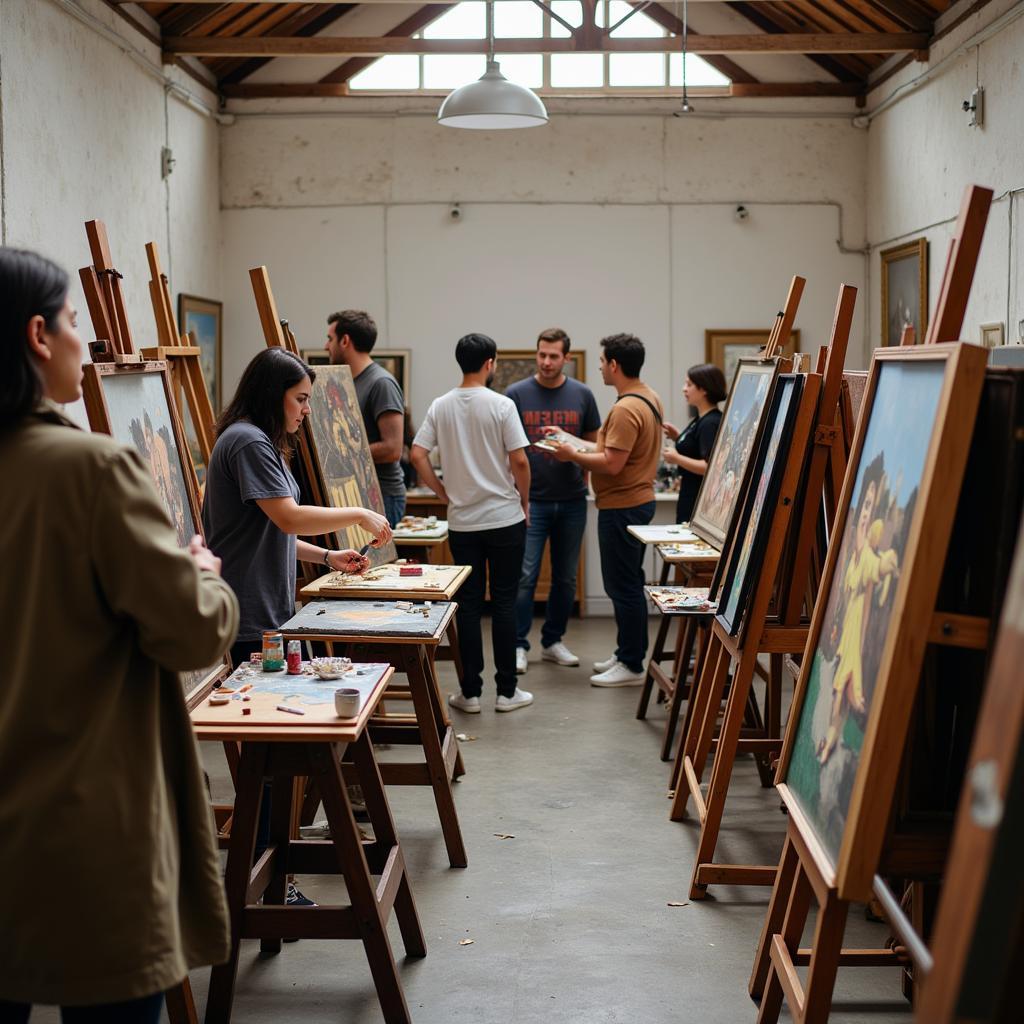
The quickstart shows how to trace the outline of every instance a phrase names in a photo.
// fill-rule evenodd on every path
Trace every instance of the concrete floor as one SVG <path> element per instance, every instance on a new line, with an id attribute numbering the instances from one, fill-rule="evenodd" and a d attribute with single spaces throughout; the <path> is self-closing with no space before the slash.
<path id="1" fill-rule="evenodd" d="M 585 664 L 573 670 L 541 662 L 536 642 L 523 686 L 535 693 L 535 705 L 511 714 L 493 713 L 493 682 L 486 683 L 483 713 L 472 717 L 453 711 L 456 729 L 473 738 L 461 745 L 468 773 L 454 789 L 469 857 L 468 869 L 449 869 L 430 792 L 419 788 L 390 789 L 389 797 L 405 850 L 429 956 L 402 962 L 401 938 L 393 921 L 390 931 L 412 1015 L 417 1024 L 569 1024 L 736 1024 L 757 1019 L 746 986 L 769 895 L 769 889 L 720 887 L 702 903 L 670 908 L 671 901 L 686 902 L 697 828 L 668 821 L 667 767 L 657 759 L 664 711 L 656 707 L 647 723 L 634 720 L 637 689 L 600 690 L 589 686 L 590 663 L 610 654 L 615 629 L 608 619 L 573 621 L 567 640 Z M 261 960 L 255 940 L 243 944 L 233 1020 L 244 1022 L 300 1022 L 304 1024 L 377 1024 L 382 1018 L 363 951 L 358 943 L 303 940 Z M 718 859 L 765 863 L 777 859 L 785 826 L 774 794 L 759 787 L 752 761 L 745 757 L 737 764 Z M 894 969 L 848 969 L 839 973 L 832 1024 L 906 1024 L 911 1018 Z M 347 903 L 343 882 L 322 876 L 297 880 L 304 893 L 322 902 Z M 879 945 L 886 933 L 854 908 L 846 945 Z M 192 982 L 201 1019 L 209 970 L 193 972 Z M 222 757 L 213 745 L 206 750 L 211 769 L 223 783 Z M 455 688 L 452 668 L 441 667 L 444 691 Z M 408 751 L 384 751 L 381 759 L 399 757 Z M 40 1012 L 33 1020 L 57 1020 Z"/>

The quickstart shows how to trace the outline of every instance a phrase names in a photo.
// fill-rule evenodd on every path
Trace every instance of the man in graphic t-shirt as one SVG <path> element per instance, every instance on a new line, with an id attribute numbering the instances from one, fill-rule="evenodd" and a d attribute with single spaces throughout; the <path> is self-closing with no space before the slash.
<path id="1" fill-rule="evenodd" d="M 537 373 L 508 387 L 506 394 L 515 404 L 532 447 L 528 449 L 531 470 L 530 517 L 516 607 L 517 625 L 516 672 L 521 675 L 527 671 L 528 636 L 532 624 L 535 591 L 545 545 L 550 543 L 551 583 L 541 635 L 541 658 L 560 665 L 577 666 L 580 660 L 563 642 L 576 591 L 579 556 L 587 516 L 587 485 L 584 473 L 577 465 L 556 460 L 552 454 L 532 446 L 544 437 L 546 428 L 553 428 L 589 441 L 595 440 L 601 420 L 591 388 L 564 373 L 571 344 L 569 336 L 560 327 L 542 331 L 537 342 Z"/>
<path id="2" fill-rule="evenodd" d="M 389 524 L 394 527 L 405 514 L 406 494 L 403 472 L 400 464 L 404 435 L 404 397 L 397 381 L 390 373 L 372 359 L 371 353 L 377 338 L 377 328 L 374 320 L 364 311 L 346 310 L 329 315 L 326 349 L 331 363 L 348 365 L 352 371 L 354 385 Z"/>

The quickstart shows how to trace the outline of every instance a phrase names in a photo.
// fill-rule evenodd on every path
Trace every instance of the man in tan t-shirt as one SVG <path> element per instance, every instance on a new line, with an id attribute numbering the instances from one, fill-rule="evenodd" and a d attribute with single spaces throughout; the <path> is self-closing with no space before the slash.
<path id="1" fill-rule="evenodd" d="M 595 452 L 580 452 L 570 444 L 559 445 L 554 457 L 564 461 L 572 461 L 591 472 L 598 513 L 598 532 L 603 583 L 614 608 L 617 630 L 617 648 L 611 657 L 594 665 L 595 674 L 590 677 L 591 685 L 602 687 L 634 686 L 643 683 L 648 634 L 643 564 L 644 545 L 628 532 L 627 526 L 650 524 L 655 511 L 654 482 L 661 451 L 663 408 L 659 396 L 638 378 L 646 355 L 641 340 L 630 334 L 616 334 L 601 340 L 600 369 L 604 383 L 615 387 L 618 398 L 599 431 Z"/>

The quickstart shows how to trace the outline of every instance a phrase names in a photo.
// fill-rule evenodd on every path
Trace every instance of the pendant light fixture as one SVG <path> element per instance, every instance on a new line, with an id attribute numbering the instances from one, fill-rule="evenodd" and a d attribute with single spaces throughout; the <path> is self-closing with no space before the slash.
<path id="1" fill-rule="evenodd" d="M 692 113 L 694 108 L 688 103 L 687 88 L 687 36 L 688 32 L 687 15 L 687 0 L 683 0 L 682 37 L 682 108 L 674 112 L 674 116 L 682 116 L 686 114 Z"/>
<path id="2" fill-rule="evenodd" d="M 549 122 L 545 105 L 533 91 L 509 81 L 501 72 L 499 64 L 494 58 L 493 17 L 493 0 L 489 0 L 487 7 L 487 62 L 485 74 L 478 80 L 458 88 L 448 95 L 439 109 L 437 119 L 439 124 L 451 127 L 482 130 L 522 128 L 540 126 Z"/>

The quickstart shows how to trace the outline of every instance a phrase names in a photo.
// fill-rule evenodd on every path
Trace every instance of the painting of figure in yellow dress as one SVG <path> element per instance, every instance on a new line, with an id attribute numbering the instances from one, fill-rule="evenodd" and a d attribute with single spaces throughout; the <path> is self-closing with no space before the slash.
<path id="1" fill-rule="evenodd" d="M 878 365 L 878 380 L 857 465 L 854 486 L 833 541 L 841 546 L 832 571 L 821 583 L 827 600 L 810 665 L 805 694 L 785 782 L 827 851 L 835 859 L 840 846 L 884 649 L 892 622 L 892 610 L 899 591 L 904 553 L 914 520 L 918 492 L 936 424 L 945 367 L 940 361 L 915 363 L 885 362 Z"/>

